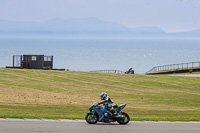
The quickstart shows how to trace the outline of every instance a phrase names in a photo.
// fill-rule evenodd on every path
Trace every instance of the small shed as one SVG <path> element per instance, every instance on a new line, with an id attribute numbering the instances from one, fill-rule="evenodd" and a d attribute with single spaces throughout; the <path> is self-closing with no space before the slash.
<path id="1" fill-rule="evenodd" d="M 14 55 L 13 58 L 13 68 L 20 68 L 35 69 L 53 69 L 53 56 L 37 55 Z"/>

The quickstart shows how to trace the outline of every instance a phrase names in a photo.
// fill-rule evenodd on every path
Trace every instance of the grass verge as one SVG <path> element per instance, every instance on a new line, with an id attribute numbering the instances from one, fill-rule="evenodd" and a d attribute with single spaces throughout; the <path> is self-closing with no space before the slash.
<path id="1" fill-rule="evenodd" d="M 21 118 L 54 119 L 84 119 L 90 105 L 95 101 L 100 101 L 99 94 L 104 91 L 118 104 L 127 103 L 127 107 L 123 111 L 128 113 L 133 121 L 138 121 L 142 120 L 149 121 L 200 121 L 200 78 L 190 77 L 177 77 L 162 75 L 136 75 L 114 74 L 78 72 L 54 71 L 15 69 L 0 69 L 0 118 Z"/>

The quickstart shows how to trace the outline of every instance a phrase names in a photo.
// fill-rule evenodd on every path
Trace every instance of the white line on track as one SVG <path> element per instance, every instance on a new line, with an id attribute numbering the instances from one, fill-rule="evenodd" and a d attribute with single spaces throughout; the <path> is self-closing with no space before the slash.
<path id="1" fill-rule="evenodd" d="M 27 119 L 29 118 L 21 119 L 7 118 L 0 118 L 0 121 L 43 121 L 52 122 L 50 121 L 55 122 L 85 122 L 85 120 L 76 120 L 62 119 L 56 119 L 58 120 L 54 119 L 56 120 L 52 119 Z M 186 122 L 178 121 L 171 121 L 173 122 L 167 121 L 131 121 L 129 122 L 138 123 L 200 123 L 200 121 L 184 121 Z"/>

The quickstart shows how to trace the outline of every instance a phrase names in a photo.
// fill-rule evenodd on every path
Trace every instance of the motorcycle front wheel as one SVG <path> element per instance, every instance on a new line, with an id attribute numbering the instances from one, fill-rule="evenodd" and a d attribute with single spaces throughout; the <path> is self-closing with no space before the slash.
<path id="1" fill-rule="evenodd" d="M 97 115 L 93 114 L 87 114 L 85 117 L 86 122 L 90 124 L 96 124 L 98 120 L 98 119 Z"/>
<path id="2" fill-rule="evenodd" d="M 130 120 L 130 119 L 129 115 L 123 112 L 120 113 L 123 115 L 123 118 L 120 118 L 116 121 L 120 124 L 124 124 L 123 125 L 127 124 Z"/>

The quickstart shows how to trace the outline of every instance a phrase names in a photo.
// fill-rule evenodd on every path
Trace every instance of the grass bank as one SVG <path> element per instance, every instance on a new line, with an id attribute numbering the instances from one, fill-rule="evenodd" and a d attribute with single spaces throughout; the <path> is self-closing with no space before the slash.
<path id="1" fill-rule="evenodd" d="M 200 121 L 200 78 L 190 77 L 178 77 L 162 75 L 136 75 L 114 74 L 97 73 L 87 72 L 80 72 L 41 70 L 11 69 L 0 69 L 0 118 L 35 118 L 39 119 L 43 118 L 54 119 L 84 119 L 85 114 L 87 113 L 90 106 L 94 101 L 100 101 L 99 96 L 100 92 L 107 92 L 110 97 L 118 104 L 127 103 L 127 107 L 123 110 L 130 114 L 131 120 L 138 121 L 136 120 L 157 121 Z"/>

